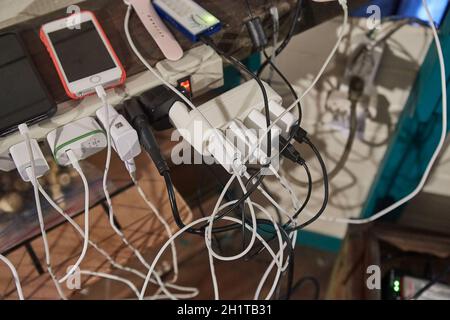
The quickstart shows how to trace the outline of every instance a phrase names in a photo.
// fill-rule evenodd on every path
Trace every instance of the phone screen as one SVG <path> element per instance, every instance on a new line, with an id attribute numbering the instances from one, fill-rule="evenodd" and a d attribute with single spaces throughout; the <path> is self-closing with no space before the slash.
<path id="1" fill-rule="evenodd" d="M 50 99 L 47 92 L 33 66 L 32 63 L 15 34 L 6 34 L 0 36 L 0 75 L 0 134 L 2 135 L 16 130 L 18 125 L 25 122 L 30 123 L 50 115 L 51 111 L 55 110 L 55 104 Z"/>
<path id="2" fill-rule="evenodd" d="M 79 28 L 70 29 L 66 28 L 49 33 L 48 35 L 59 59 L 68 81 L 72 82 L 115 68 L 116 64 L 109 53 L 109 52 L 92 21 L 88 21 L 80 24 Z"/>

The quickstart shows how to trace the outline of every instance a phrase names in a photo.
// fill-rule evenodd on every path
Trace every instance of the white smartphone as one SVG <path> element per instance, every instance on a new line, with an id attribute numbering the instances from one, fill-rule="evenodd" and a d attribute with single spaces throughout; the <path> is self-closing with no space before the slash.
<path id="1" fill-rule="evenodd" d="M 113 49 L 101 26 L 93 13 L 88 11 L 83 11 L 61 19 L 46 24 L 42 26 L 40 33 L 41 40 L 45 45 L 51 57 L 68 96 L 74 99 L 78 99 L 95 92 L 95 87 L 101 85 L 106 88 L 110 88 L 124 83 L 126 76 L 125 70 Z"/>

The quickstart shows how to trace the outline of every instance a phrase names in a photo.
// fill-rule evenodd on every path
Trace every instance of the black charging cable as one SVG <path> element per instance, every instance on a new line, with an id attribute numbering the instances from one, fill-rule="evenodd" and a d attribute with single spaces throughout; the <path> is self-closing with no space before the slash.
<path id="1" fill-rule="evenodd" d="M 153 161 L 159 173 L 164 179 L 174 219 L 177 225 L 180 229 L 185 228 L 186 224 L 182 220 L 177 203 L 174 185 L 171 178 L 169 166 L 161 153 L 159 146 L 155 137 L 148 118 L 146 114 L 143 110 L 139 101 L 133 98 L 126 101 L 124 105 L 124 109 L 125 115 L 133 127 L 137 132 L 139 136 L 139 140 L 143 147 L 143 148 L 149 155 Z M 221 227 L 215 227 L 211 230 L 214 233 L 224 232 L 240 228 L 240 224 L 233 224 Z M 186 232 L 203 236 L 206 228 L 209 224 L 205 224 L 197 228 L 188 228 Z M 220 213 L 214 218 L 217 221 L 234 210 L 228 210 Z"/>
<path id="2" fill-rule="evenodd" d="M 285 49 L 290 42 L 293 36 L 298 22 L 301 17 L 302 10 L 303 4 L 303 0 L 298 0 L 296 6 L 294 15 L 290 28 L 286 37 L 279 47 L 276 48 L 273 54 L 277 56 Z M 272 56 L 270 56 L 262 63 L 258 71 L 257 75 L 260 76 L 265 69 L 270 63 L 272 59 Z"/>

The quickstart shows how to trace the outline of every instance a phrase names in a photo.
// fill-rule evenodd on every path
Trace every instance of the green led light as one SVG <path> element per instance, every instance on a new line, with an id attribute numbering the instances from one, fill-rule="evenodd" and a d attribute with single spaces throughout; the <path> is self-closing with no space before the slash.
<path id="1" fill-rule="evenodd" d="M 399 285 L 400 287 L 400 283 L 397 279 L 395 282 L 394 280 L 394 286 L 398 287 Z"/>
<path id="2" fill-rule="evenodd" d="M 214 23 L 218 20 L 212 15 L 206 14 L 202 17 L 205 22 L 210 23 Z"/>
<path id="3" fill-rule="evenodd" d="M 401 291 L 400 290 L 400 288 L 398 287 L 394 287 L 394 291 L 397 292 Z"/>

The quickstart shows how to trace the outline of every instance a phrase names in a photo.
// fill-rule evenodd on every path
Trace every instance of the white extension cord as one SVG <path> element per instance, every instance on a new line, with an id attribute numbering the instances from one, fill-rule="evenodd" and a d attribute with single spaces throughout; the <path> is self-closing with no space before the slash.
<path id="1" fill-rule="evenodd" d="M 130 33 L 129 28 L 129 21 L 132 9 L 129 5 L 128 7 L 124 22 L 124 27 L 127 39 L 132 49 L 136 55 L 146 67 L 153 75 L 176 94 L 193 110 L 199 113 L 202 118 L 208 125 L 212 126 L 208 120 L 196 106 L 180 92 L 158 74 L 150 65 L 142 55 L 139 51 L 135 45 Z M 247 203 L 249 206 L 251 214 L 253 226 L 255 226 L 251 228 L 252 232 L 252 236 L 249 244 L 245 250 L 239 254 L 231 257 L 224 257 L 220 256 L 213 252 L 210 252 L 217 258 L 223 259 L 229 261 L 237 259 L 243 256 L 250 251 L 252 247 L 257 236 L 256 227 L 256 217 L 253 206 L 253 202 L 249 201 Z M 236 178 L 238 178 L 240 186 L 245 190 L 245 187 L 238 173 L 234 172 L 231 182 Z M 216 135 L 217 141 L 223 141 L 223 137 L 219 136 L 217 131 L 215 130 L 212 132 Z M 209 217 L 209 223 L 211 227 L 214 222 L 214 217 L 217 212 Z"/>
<path id="2" fill-rule="evenodd" d="M 206 117 L 182 94 L 160 76 L 148 63 L 136 47 L 131 37 L 129 30 L 129 20 L 132 8 L 129 6 L 125 17 L 124 26 L 125 32 L 129 43 L 133 51 L 147 68 L 150 71 L 165 85 L 181 98 L 192 110 L 196 110 L 201 116 L 206 123 L 210 124 Z M 247 200 L 247 204 L 249 205 L 251 214 L 253 227 L 251 227 L 252 233 L 252 237 L 249 244 L 245 250 L 239 254 L 231 257 L 224 257 L 217 254 L 209 247 L 209 253 L 219 259 L 229 261 L 241 258 L 250 251 L 254 243 L 255 239 L 258 236 L 256 230 L 256 217 L 253 206 L 253 202 Z M 214 218 L 217 213 L 218 206 L 217 204 L 214 212 L 209 218 L 209 227 L 204 231 L 210 232 L 214 222 Z M 235 179 L 238 178 L 241 188 L 245 191 L 245 187 L 239 175 L 234 173 L 228 184 L 228 188 Z M 141 298 L 143 298 L 146 287 L 146 283 L 143 288 Z M 205 242 L 209 237 L 205 234 Z M 223 200 L 220 198 L 218 205 Z M 228 189 L 226 186 L 225 192 Z"/>
<path id="3" fill-rule="evenodd" d="M 69 270 L 64 277 L 59 280 L 60 283 L 67 281 L 68 278 L 78 270 L 81 263 L 85 257 L 88 249 L 89 239 L 89 226 L 90 222 L 89 215 L 89 187 L 87 179 L 83 172 L 83 171 L 79 164 L 78 160 L 73 152 L 70 149 L 67 153 L 68 156 L 72 165 L 79 175 L 82 181 L 84 188 L 85 195 L 84 204 L 84 238 L 82 251 L 79 257 L 73 266 Z"/>

